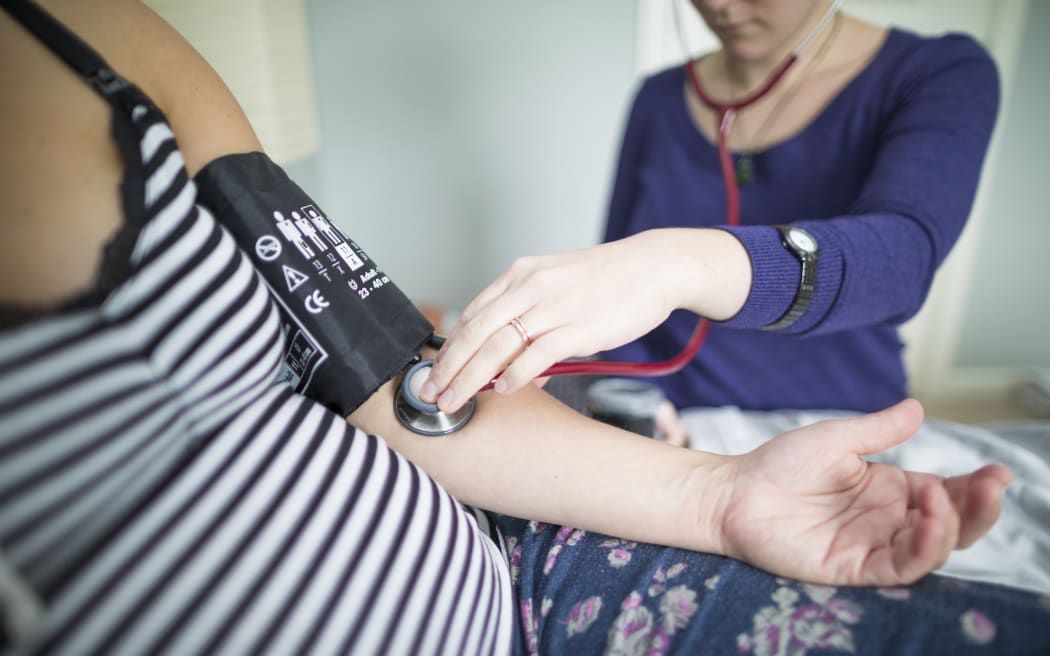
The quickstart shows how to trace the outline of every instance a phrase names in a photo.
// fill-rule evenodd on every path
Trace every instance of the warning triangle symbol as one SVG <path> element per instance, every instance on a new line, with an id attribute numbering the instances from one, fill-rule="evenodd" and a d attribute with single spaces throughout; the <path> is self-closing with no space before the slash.
<path id="1" fill-rule="evenodd" d="M 282 265 L 286 282 L 289 292 L 292 292 L 308 280 L 308 276 L 286 265 Z"/>

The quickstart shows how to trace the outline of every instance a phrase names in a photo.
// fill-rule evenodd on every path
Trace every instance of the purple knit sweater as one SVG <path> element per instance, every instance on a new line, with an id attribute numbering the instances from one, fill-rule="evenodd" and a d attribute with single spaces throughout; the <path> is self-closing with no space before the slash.
<path id="1" fill-rule="evenodd" d="M 735 317 L 715 325 L 697 357 L 684 371 L 658 381 L 677 407 L 731 405 L 752 409 L 796 408 L 881 409 L 908 395 L 898 325 L 920 310 L 936 270 L 960 234 L 969 213 L 999 103 L 997 68 L 984 49 L 969 37 L 955 34 L 930 39 L 893 29 L 874 59 L 800 134 L 753 157 L 752 182 L 741 189 L 741 227 L 728 228 L 744 245 L 752 258 L 753 285 L 745 305 Z M 636 96 L 624 136 L 604 239 L 611 240 L 651 228 L 724 225 L 726 207 L 716 148 L 692 124 L 684 99 L 685 75 L 681 66 L 648 77 Z M 782 245 L 772 223 L 795 223 L 812 232 L 820 246 L 815 295 L 807 311 L 792 327 L 776 332 L 758 330 L 785 314 L 799 286 L 800 264 Z M 646 337 L 604 355 L 609 358 L 651 361 L 669 358 L 685 344 L 697 317 L 680 310 Z"/>

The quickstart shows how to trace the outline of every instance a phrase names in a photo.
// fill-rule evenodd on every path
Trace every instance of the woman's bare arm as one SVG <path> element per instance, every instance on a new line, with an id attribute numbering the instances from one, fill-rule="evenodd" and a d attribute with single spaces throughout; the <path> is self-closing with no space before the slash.
<path id="1" fill-rule="evenodd" d="M 412 433 L 398 423 L 393 413 L 394 382 L 385 385 L 349 418 L 354 425 L 384 437 L 392 447 L 414 461 L 462 501 L 507 514 L 594 530 L 623 537 L 707 551 L 722 551 L 717 537 L 719 494 L 728 494 L 726 459 L 712 454 L 677 448 L 587 419 L 531 385 L 510 396 L 482 392 L 474 418 L 461 431 L 445 437 L 425 437 Z"/>

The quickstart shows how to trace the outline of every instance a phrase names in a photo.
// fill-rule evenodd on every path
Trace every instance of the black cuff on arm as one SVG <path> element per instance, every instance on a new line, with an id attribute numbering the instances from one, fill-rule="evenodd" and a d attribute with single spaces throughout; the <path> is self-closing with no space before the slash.
<path id="1" fill-rule="evenodd" d="M 232 235 L 263 277 L 280 311 L 286 343 L 282 375 L 295 390 L 323 404 L 345 417 L 416 358 L 421 346 L 432 333 L 434 328 L 367 254 L 328 220 L 318 207 L 265 153 L 227 155 L 212 161 L 195 176 L 200 201 Z"/>

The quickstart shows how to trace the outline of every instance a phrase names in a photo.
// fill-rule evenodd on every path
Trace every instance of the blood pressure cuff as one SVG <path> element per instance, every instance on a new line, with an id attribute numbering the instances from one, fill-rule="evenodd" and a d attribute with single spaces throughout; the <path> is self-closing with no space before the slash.
<path id="1" fill-rule="evenodd" d="M 233 236 L 261 274 L 280 310 L 287 344 L 281 375 L 295 390 L 346 416 L 411 362 L 434 328 L 367 254 L 334 225 L 320 209 L 272 160 L 262 153 L 229 155 L 212 161 L 195 176 L 200 201 Z"/>

